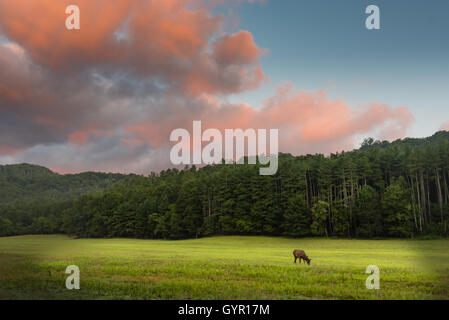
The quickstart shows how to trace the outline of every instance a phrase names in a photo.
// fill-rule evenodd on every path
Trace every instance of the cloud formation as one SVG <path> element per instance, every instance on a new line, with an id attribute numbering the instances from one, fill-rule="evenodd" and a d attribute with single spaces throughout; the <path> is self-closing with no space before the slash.
<path id="1" fill-rule="evenodd" d="M 72 31 L 65 30 L 65 9 L 72 1 L 63 0 L 59 1 L 48 0 L 36 1 L 20 0 L 14 1 L 0 0 L 0 28 L 7 38 L 19 43 L 35 62 L 64 76 L 77 76 L 86 71 L 91 71 L 93 67 L 107 76 L 118 73 L 127 74 L 137 78 L 151 78 L 166 86 L 171 86 L 195 93 L 204 92 L 215 94 L 230 94 L 257 87 L 264 78 L 258 60 L 262 52 L 257 47 L 250 33 L 246 31 L 240 31 L 233 35 L 219 34 L 224 18 L 220 15 L 213 16 L 200 6 L 194 11 L 188 7 L 199 3 L 193 0 L 138 1 L 126 0 L 116 0 L 112 5 L 110 0 L 78 0 L 77 4 L 82 12 L 82 26 L 80 30 Z M 238 47 L 246 53 L 237 54 L 232 52 Z M 212 37 L 218 35 L 217 39 L 211 45 Z"/>
<path id="2" fill-rule="evenodd" d="M 176 128 L 191 128 L 192 120 L 202 120 L 205 128 L 280 128 L 280 151 L 296 154 L 320 152 L 328 153 L 353 148 L 358 135 L 374 133 L 383 140 L 403 137 L 414 118 L 407 107 L 393 107 L 375 102 L 359 107 L 351 107 L 343 101 L 329 99 L 325 91 L 307 92 L 295 89 L 292 83 L 281 85 L 273 97 L 265 99 L 261 110 L 244 103 L 227 103 L 225 97 L 257 88 L 267 79 L 259 63 L 266 50 L 256 44 L 251 32 L 242 30 L 224 33 L 226 16 L 211 13 L 217 5 L 230 5 L 222 1 L 186 0 L 144 1 L 120 0 L 76 0 L 81 12 L 81 30 L 71 31 L 65 30 L 65 7 L 74 1 L 55 0 L 0 0 L 0 150 L 0 163 L 19 162 L 39 163 L 63 172 L 90 170 L 133 172 L 157 171 L 170 166 L 168 154 L 170 132 Z M 244 0 L 237 0 L 232 3 L 237 5 Z"/>
<path id="3" fill-rule="evenodd" d="M 441 130 L 449 131 L 449 121 L 444 122 L 441 126 L 440 129 Z"/>
<path id="4" fill-rule="evenodd" d="M 171 116 L 160 115 L 126 128 L 128 134 L 136 139 L 135 144 L 155 142 L 153 146 L 168 145 L 168 138 L 171 131 L 177 128 L 186 128 L 191 131 L 192 121 L 201 119 L 203 126 L 203 130 L 210 128 L 217 128 L 223 132 L 227 128 L 278 128 L 280 137 L 280 151 L 297 154 L 310 153 L 328 153 L 351 149 L 354 147 L 358 135 L 376 133 L 380 139 L 394 140 L 405 136 L 407 130 L 415 119 L 407 107 L 398 107 L 394 108 L 385 104 L 373 103 L 357 108 L 352 108 L 343 101 L 328 99 L 326 91 L 310 92 L 296 90 L 291 83 L 279 87 L 274 96 L 264 101 L 262 109 L 256 109 L 246 104 L 234 104 L 224 103 L 210 96 L 204 95 L 195 99 L 178 101 L 173 100 L 168 103 L 174 112 L 168 112 Z"/>

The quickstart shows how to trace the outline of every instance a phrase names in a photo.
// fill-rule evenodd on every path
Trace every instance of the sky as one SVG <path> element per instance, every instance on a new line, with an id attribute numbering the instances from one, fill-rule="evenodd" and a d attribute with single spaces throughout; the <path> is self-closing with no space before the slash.
<path id="1" fill-rule="evenodd" d="M 257 44 L 270 49 L 270 53 L 262 59 L 262 67 L 266 74 L 270 76 L 272 82 L 244 97 L 254 105 L 260 104 L 260 96 L 265 92 L 271 92 L 276 84 L 282 81 L 293 81 L 298 88 L 309 90 L 327 88 L 331 97 L 336 98 L 340 97 L 353 106 L 373 101 L 380 101 L 392 105 L 404 105 L 409 107 L 416 119 L 416 123 L 410 127 L 409 135 L 420 137 L 432 135 L 441 125 L 441 119 L 449 118 L 449 41 L 447 41 L 449 3 L 443 0 L 425 1 L 409 1 L 405 0 L 385 1 L 367 1 L 355 0 L 333 1 L 298 1 L 282 0 L 280 1 L 267 1 L 260 5 L 245 6 L 239 13 L 242 28 L 251 30 Z M 368 15 L 364 13 L 366 7 L 371 4 L 376 4 L 381 10 L 381 29 L 376 31 L 364 29 L 364 21 Z"/>
<path id="2" fill-rule="evenodd" d="M 429 136 L 439 130 L 449 130 L 449 44 L 447 40 L 449 3 L 444 0 L 423 1 L 351 0 L 337 1 L 263 0 L 166 0 L 162 1 L 102 0 L 0 0 L 0 165 L 27 162 L 46 166 L 59 173 L 72 173 L 84 171 L 129 172 L 146 174 L 172 167 L 169 157 L 171 131 L 177 128 L 192 129 L 192 120 L 202 120 L 203 129 L 252 128 L 279 128 L 279 151 L 297 155 L 316 152 L 326 154 L 356 148 L 365 137 L 391 141 L 399 138 Z M 66 6 L 79 5 L 81 26 L 79 30 L 65 29 Z M 380 8 L 380 30 L 369 30 L 365 27 L 366 7 L 373 4 Z"/>

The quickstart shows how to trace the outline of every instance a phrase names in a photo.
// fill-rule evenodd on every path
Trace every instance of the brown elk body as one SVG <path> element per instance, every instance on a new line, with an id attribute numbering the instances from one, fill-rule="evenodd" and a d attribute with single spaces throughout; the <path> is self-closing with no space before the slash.
<path id="1" fill-rule="evenodd" d="M 302 259 L 303 260 L 309 265 L 311 260 L 306 254 L 304 250 L 299 250 L 297 249 L 293 251 L 294 259 L 295 257 L 294 263 L 296 263 L 296 260 L 299 259 L 300 264 Z"/>

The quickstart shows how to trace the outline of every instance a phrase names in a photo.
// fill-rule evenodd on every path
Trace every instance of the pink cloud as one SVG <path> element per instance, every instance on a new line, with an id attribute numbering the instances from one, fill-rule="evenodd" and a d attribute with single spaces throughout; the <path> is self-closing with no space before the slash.
<path id="1" fill-rule="evenodd" d="M 25 150 L 26 149 L 20 148 L 19 148 L 5 144 L 1 145 L 0 143 L 0 155 L 15 155 L 19 154 Z"/>
<path id="2" fill-rule="evenodd" d="M 255 44 L 251 34 L 245 30 L 232 35 L 225 34 L 218 37 L 212 49 L 210 43 L 213 36 L 219 32 L 223 25 L 223 17 L 219 15 L 214 16 L 205 9 L 191 10 L 188 6 L 198 2 L 193 0 L 138 1 L 126 0 L 116 0 L 112 6 L 109 0 L 78 0 L 77 4 L 82 12 L 82 24 L 80 30 L 74 31 L 65 30 L 64 23 L 66 18 L 65 9 L 71 1 L 63 0 L 59 1 L 47 0 L 38 1 L 20 0 L 13 1 L 0 0 L 0 28 L 9 39 L 15 41 L 39 64 L 58 71 L 72 74 L 93 66 L 107 68 L 115 68 L 119 71 L 136 73 L 146 77 L 155 77 L 195 94 L 204 92 L 222 94 L 236 93 L 256 87 L 265 79 L 258 60 L 262 52 Z M 241 52 L 236 54 L 232 50 L 238 48 Z"/>
<path id="3" fill-rule="evenodd" d="M 89 138 L 93 136 L 98 138 L 99 137 L 110 137 L 114 135 L 116 131 L 112 130 L 109 130 L 98 127 L 91 126 L 80 130 L 77 130 L 71 133 L 68 137 L 68 141 L 74 143 L 78 145 L 84 145 L 88 142 Z"/>
<path id="4" fill-rule="evenodd" d="M 203 130 L 207 128 L 216 128 L 222 131 L 228 128 L 276 128 L 280 130 L 280 151 L 299 154 L 320 152 L 325 153 L 354 149 L 357 135 L 378 134 L 382 139 L 391 140 L 404 137 L 414 118 L 407 107 L 398 107 L 394 108 L 384 104 L 372 103 L 367 106 L 354 108 L 350 107 L 343 101 L 329 99 L 325 91 L 311 92 L 295 90 L 290 83 L 279 88 L 275 96 L 265 100 L 262 109 L 258 110 L 246 104 L 229 104 L 223 103 L 209 96 L 204 96 L 194 101 L 195 109 L 180 105 L 173 107 L 178 111 L 169 117 L 163 117 L 127 127 L 127 133 L 132 135 L 142 143 L 147 143 L 152 146 L 159 145 L 169 146 L 168 138 L 171 131 L 176 128 L 185 128 L 191 130 L 192 120 L 201 120 L 203 124 Z"/>
<path id="5" fill-rule="evenodd" d="M 440 129 L 441 130 L 449 131 L 449 121 L 444 122 L 441 126 Z"/>
<path id="6" fill-rule="evenodd" d="M 226 35 L 218 39 L 214 44 L 214 50 L 215 60 L 219 63 L 228 64 L 232 63 L 244 65 L 249 64 L 258 59 L 262 52 L 255 43 L 251 33 L 247 31 L 241 31 L 231 35 Z"/>

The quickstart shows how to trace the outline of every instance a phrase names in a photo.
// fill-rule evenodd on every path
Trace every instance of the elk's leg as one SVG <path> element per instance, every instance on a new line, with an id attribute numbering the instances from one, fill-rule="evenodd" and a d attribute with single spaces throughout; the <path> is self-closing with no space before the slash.
<path id="1" fill-rule="evenodd" d="M 294 263 L 296 264 L 297 257 L 295 257 Z"/>

